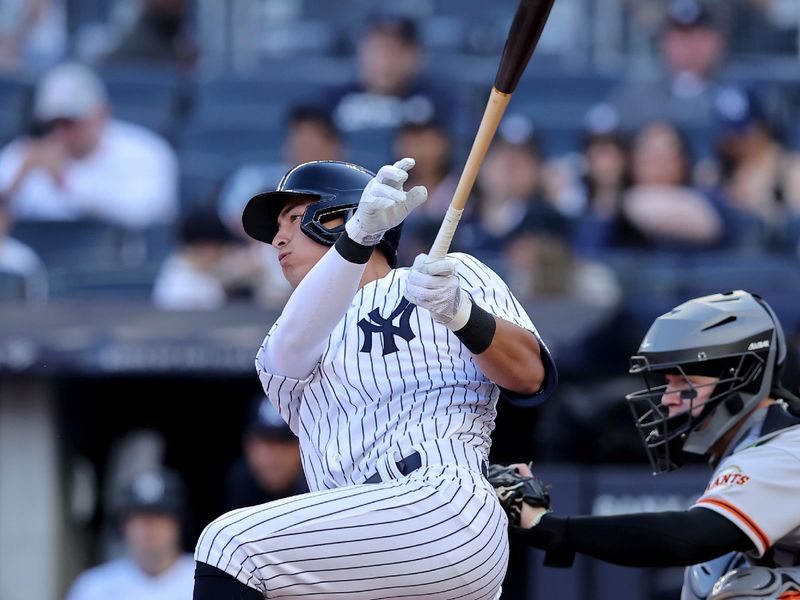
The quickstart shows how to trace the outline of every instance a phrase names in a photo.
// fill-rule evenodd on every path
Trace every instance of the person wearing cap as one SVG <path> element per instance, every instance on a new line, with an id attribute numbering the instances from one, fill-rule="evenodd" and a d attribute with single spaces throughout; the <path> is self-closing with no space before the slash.
<path id="1" fill-rule="evenodd" d="M 530 233 L 544 233 L 560 237 L 565 234 L 565 221 L 549 201 L 545 185 L 542 150 L 532 122 L 525 116 L 513 113 L 506 116 L 500 124 L 497 137 L 489 149 L 476 182 L 475 202 L 469 206 L 457 233 L 457 242 L 472 251 L 498 257 L 510 251 L 517 240 Z"/>
<path id="2" fill-rule="evenodd" d="M 448 90 L 421 77 L 420 73 L 424 60 L 424 49 L 420 41 L 415 22 L 408 18 L 391 14 L 380 14 L 373 17 L 365 34 L 359 41 L 357 50 L 358 80 L 330 91 L 327 104 L 337 125 L 345 134 L 375 130 L 394 130 L 410 119 L 425 121 L 433 118 L 446 119 L 445 125 L 451 130 L 460 124 L 459 119 L 463 116 L 461 104 Z"/>
<path id="3" fill-rule="evenodd" d="M 408 186 L 423 185 L 428 191 L 428 199 L 404 221 L 403 243 L 399 249 L 399 259 L 402 264 L 410 264 L 418 253 L 427 251 L 431 246 L 457 186 L 459 174 L 453 164 L 451 135 L 437 118 L 423 120 L 409 119 L 400 126 L 393 140 L 393 152 L 396 160 L 405 156 L 415 156 L 416 168 L 409 173 Z"/>
<path id="4" fill-rule="evenodd" d="M 659 38 L 659 49 L 661 68 L 651 78 L 626 82 L 620 89 L 613 93 L 611 99 L 622 119 L 622 126 L 626 132 L 631 132 L 656 119 L 663 119 L 687 127 L 707 127 L 711 121 L 711 96 L 714 87 L 720 76 L 726 52 L 725 40 L 705 7 L 697 0 L 672 0 L 667 6 L 665 22 Z"/>
<path id="5" fill-rule="evenodd" d="M 127 552 L 125 556 L 89 569 L 78 576 L 67 595 L 66 600 L 183 600 L 192 599 L 194 561 L 191 556 L 182 552 L 181 541 L 182 523 L 187 507 L 182 481 L 176 473 L 166 469 L 142 471 L 134 477 L 123 490 L 117 509 L 120 519 Z"/>
<path id="6" fill-rule="evenodd" d="M 307 492 L 308 488 L 301 464 L 298 439 L 265 395 L 261 394 L 251 400 L 247 413 L 247 419 L 242 438 L 243 456 L 231 464 L 226 476 L 224 511 L 256 505 Z"/>
<path id="7" fill-rule="evenodd" d="M 183 214 L 178 233 L 180 244 L 161 266 L 153 288 L 152 299 L 156 307 L 165 310 L 213 310 L 221 308 L 239 287 L 239 283 L 227 267 L 229 256 L 236 253 L 238 249 L 235 238 L 220 220 L 216 211 L 198 208 Z"/>
<path id="8" fill-rule="evenodd" d="M 217 201 L 217 209 L 222 222 L 237 239 L 244 243 L 225 265 L 227 270 L 242 280 L 247 280 L 256 304 L 272 308 L 282 308 L 292 290 L 277 267 L 277 253 L 273 247 L 256 242 L 245 233 L 242 225 L 241 216 L 247 200 L 262 191 L 276 188 L 286 171 L 297 165 L 317 160 L 342 160 L 345 153 L 341 134 L 328 111 L 317 106 L 301 104 L 292 107 L 283 119 L 284 136 L 281 147 L 281 160 L 270 162 L 253 162 L 245 164 L 234 171 L 224 182 Z"/>
<path id="9" fill-rule="evenodd" d="M 77 63 L 64 63 L 47 72 L 36 87 L 33 103 L 33 116 L 45 133 L 40 136 L 25 136 L 14 140 L 0 152 L 0 199 L 7 204 L 15 218 L 37 220 L 64 220 L 93 219 L 129 228 L 139 228 L 171 222 L 177 210 L 177 162 L 174 152 L 162 138 L 143 127 L 114 119 L 104 85 L 98 76 L 87 67 Z"/>
<path id="10" fill-rule="evenodd" d="M 714 98 L 714 110 L 717 127 L 717 140 L 716 155 L 718 192 L 724 205 L 730 209 L 754 216 L 769 230 L 778 233 L 783 226 L 788 215 L 800 216 L 800 155 L 788 151 L 777 138 L 764 109 L 761 99 L 753 90 L 737 86 L 726 86 L 719 89 Z"/>

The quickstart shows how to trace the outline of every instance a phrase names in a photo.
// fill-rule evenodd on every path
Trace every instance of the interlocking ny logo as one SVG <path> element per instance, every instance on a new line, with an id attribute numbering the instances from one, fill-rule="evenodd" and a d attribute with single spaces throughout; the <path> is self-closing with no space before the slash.
<path id="1" fill-rule="evenodd" d="M 387 319 L 381 316 L 378 307 L 368 314 L 368 318 L 361 319 L 358 323 L 358 327 L 363 331 L 365 339 L 360 351 L 368 353 L 372 351 L 372 334 L 379 333 L 383 335 L 383 356 L 399 351 L 393 336 L 397 335 L 405 340 L 410 341 L 416 337 L 410 326 L 410 316 L 416 306 L 403 298 Z M 399 316 L 399 326 L 393 325 L 393 321 Z"/>

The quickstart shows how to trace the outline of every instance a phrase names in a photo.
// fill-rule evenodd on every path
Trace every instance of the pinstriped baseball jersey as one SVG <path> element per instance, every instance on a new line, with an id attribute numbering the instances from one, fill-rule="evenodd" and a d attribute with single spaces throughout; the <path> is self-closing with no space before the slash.
<path id="1" fill-rule="evenodd" d="M 756 548 L 755 557 L 763 557 L 768 550 L 770 555 L 765 564 L 772 566 L 785 567 L 800 565 L 800 426 L 794 426 L 764 438 L 745 440 L 738 449 L 721 462 L 702 496 L 694 505 L 714 511 L 728 519 L 748 535 Z"/>
<path id="2" fill-rule="evenodd" d="M 428 312 L 409 303 L 402 297 L 408 269 L 398 269 L 360 289 L 329 338 L 321 359 L 306 379 L 299 380 L 268 373 L 260 350 L 255 364 L 267 395 L 299 438 L 305 471 L 312 493 L 227 513 L 211 523 L 201 535 L 194 558 L 218 568 L 270 598 L 303 597 L 372 600 L 388 599 L 497 600 L 508 561 L 507 519 L 481 469 L 487 457 L 499 391 L 480 371 L 467 348 L 445 327 L 434 322 Z M 471 256 L 454 253 L 462 286 L 483 309 L 537 334 L 533 324 L 500 278 Z M 544 400 L 556 384 L 555 370 L 546 348 L 540 341 L 546 373 L 544 387 L 529 401 Z M 420 467 L 404 476 L 396 462 L 418 452 Z M 377 473 L 381 482 L 364 484 Z"/>
<path id="3" fill-rule="evenodd" d="M 435 322 L 428 312 L 408 303 L 403 296 L 408 268 L 392 270 L 386 277 L 368 284 L 358 291 L 349 309 L 331 334 L 321 360 L 306 379 L 298 380 L 271 374 L 264 368 L 263 346 L 256 359 L 256 367 L 266 393 L 299 438 L 305 472 L 313 491 L 364 482 L 375 471 L 379 457 L 404 457 L 428 440 L 450 440 L 474 448 L 484 461 L 488 455 L 500 389 L 481 373 L 470 353 L 449 329 Z M 462 288 L 484 309 L 539 336 L 525 312 L 504 283 L 492 270 L 471 256 L 457 253 L 448 255 L 457 262 Z M 544 343 L 539 339 L 547 380 L 537 395 L 542 400 L 549 395 L 555 380 L 554 368 Z"/>

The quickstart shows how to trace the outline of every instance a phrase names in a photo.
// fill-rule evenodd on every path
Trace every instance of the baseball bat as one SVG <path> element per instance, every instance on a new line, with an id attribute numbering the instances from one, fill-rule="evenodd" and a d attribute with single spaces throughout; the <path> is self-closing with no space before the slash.
<path id="1" fill-rule="evenodd" d="M 429 254 L 429 260 L 437 260 L 445 257 L 451 243 L 476 177 L 502 117 L 514 91 L 537 45 L 555 0 L 521 0 L 514 17 L 509 30 L 494 83 L 478 130 L 452 199 Z"/>

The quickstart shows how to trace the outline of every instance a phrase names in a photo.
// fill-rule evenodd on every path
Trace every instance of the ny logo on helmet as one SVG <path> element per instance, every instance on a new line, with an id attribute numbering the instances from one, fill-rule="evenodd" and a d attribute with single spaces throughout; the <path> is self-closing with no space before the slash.
<path id="1" fill-rule="evenodd" d="M 383 356 L 399 351 L 393 336 L 398 336 L 408 342 L 416 337 L 410 326 L 410 316 L 416 306 L 403 297 L 398 305 L 387 318 L 382 317 L 377 307 L 368 314 L 368 318 L 363 318 L 357 323 L 359 328 L 363 331 L 365 338 L 360 352 L 370 353 L 372 349 L 372 334 L 379 333 L 383 336 Z M 392 322 L 399 317 L 399 323 L 396 327 Z"/>

